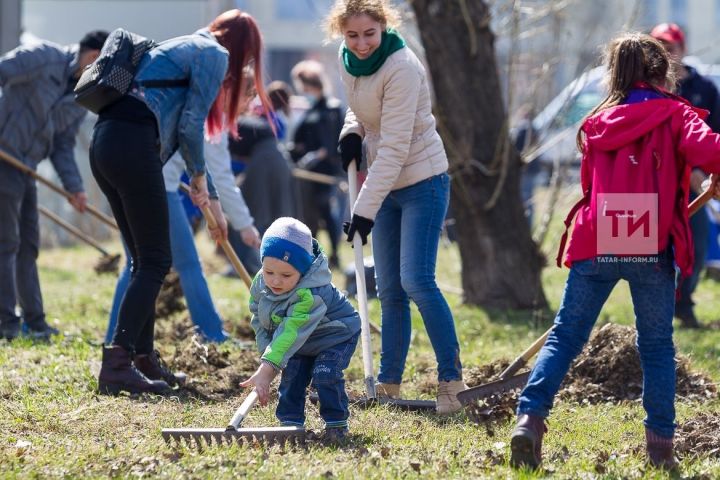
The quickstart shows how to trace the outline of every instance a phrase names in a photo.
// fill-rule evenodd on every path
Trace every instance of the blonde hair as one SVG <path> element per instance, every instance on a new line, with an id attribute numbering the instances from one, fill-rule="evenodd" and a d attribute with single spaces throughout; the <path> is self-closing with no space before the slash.
<path id="1" fill-rule="evenodd" d="M 342 36 L 342 31 L 348 19 L 357 15 L 367 15 L 373 19 L 386 27 L 397 28 L 401 22 L 400 12 L 390 4 L 388 0 L 336 0 L 325 20 L 323 25 L 328 39 L 334 39 Z"/>

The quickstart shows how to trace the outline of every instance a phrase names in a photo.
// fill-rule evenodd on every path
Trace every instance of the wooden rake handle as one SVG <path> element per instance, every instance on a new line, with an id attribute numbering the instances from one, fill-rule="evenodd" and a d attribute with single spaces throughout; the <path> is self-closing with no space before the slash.
<path id="1" fill-rule="evenodd" d="M 227 240 L 221 240 L 219 243 L 225 253 L 236 271 L 246 285 L 249 290 L 252 284 L 252 278 L 240 261 L 232 247 Z M 217 228 L 217 223 L 215 218 L 208 206 L 200 209 L 201 210 L 206 221 L 211 229 Z M 191 191 L 189 186 L 185 183 L 181 183 L 180 188 L 189 195 Z"/>
<path id="2" fill-rule="evenodd" d="M 32 169 L 21 162 L 14 157 L 0 149 L 0 159 L 26 174 L 29 175 L 39 182 L 45 185 L 52 190 L 70 200 L 74 195 L 38 174 Z M 88 212 L 113 229 L 118 230 L 118 227 L 113 219 L 102 212 L 92 205 L 88 204 L 86 207 Z"/>
<path id="3" fill-rule="evenodd" d="M 689 216 L 692 216 L 700 210 L 709 200 L 713 198 L 713 192 L 714 186 L 712 183 L 711 186 L 700 195 L 693 200 L 688 207 L 688 212 Z"/>

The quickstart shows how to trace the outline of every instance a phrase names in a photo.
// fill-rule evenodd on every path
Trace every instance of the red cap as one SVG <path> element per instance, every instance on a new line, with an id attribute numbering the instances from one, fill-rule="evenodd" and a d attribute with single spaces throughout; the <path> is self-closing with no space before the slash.
<path id="1" fill-rule="evenodd" d="M 649 35 L 658 40 L 673 44 L 679 44 L 684 47 L 685 41 L 685 35 L 681 28 L 676 23 L 661 23 L 653 28 Z"/>

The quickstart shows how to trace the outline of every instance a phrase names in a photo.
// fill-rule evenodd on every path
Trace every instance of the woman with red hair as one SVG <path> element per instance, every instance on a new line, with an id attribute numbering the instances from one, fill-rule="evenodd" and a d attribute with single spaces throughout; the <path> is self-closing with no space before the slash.
<path id="1" fill-rule="evenodd" d="M 172 386 L 184 383 L 185 375 L 173 373 L 166 368 L 153 347 L 155 302 L 164 278 L 171 264 L 167 201 L 162 171 L 163 165 L 176 150 L 180 151 L 191 179 L 192 199 L 197 206 L 210 208 L 218 221 L 218 228 L 209 230 L 215 240 L 227 238 L 227 227 L 212 180 L 207 172 L 203 155 L 204 133 L 211 137 L 226 131 L 236 136 L 236 121 L 247 90 L 243 69 L 253 64 L 255 88 L 263 106 L 270 108 L 261 80 L 261 61 L 262 39 L 258 26 L 251 16 L 238 10 L 230 10 L 217 17 L 209 26 L 190 35 L 170 39 L 149 50 L 141 60 L 130 93 L 101 111 L 94 130 L 90 153 L 90 162 L 94 177 L 108 200 L 130 254 L 132 276 L 119 310 L 117 325 L 111 343 L 104 347 L 98 387 L 101 393 L 116 394 L 121 391 L 164 393 Z M 178 80 L 175 86 L 168 86 L 168 80 Z"/>

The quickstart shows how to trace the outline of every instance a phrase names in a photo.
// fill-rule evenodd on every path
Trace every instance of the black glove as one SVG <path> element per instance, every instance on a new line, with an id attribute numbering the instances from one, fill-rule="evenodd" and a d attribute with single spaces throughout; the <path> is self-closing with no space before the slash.
<path id="1" fill-rule="evenodd" d="M 363 245 L 367 245 L 367 239 L 375 222 L 364 217 L 353 214 L 351 221 L 343 223 L 343 230 L 347 235 L 347 241 L 351 243 L 353 242 L 354 234 L 357 232 L 362 240 Z"/>
<path id="2" fill-rule="evenodd" d="M 341 157 L 343 170 L 347 172 L 350 163 L 355 160 L 358 167 L 359 167 L 362 157 L 362 139 L 359 134 L 351 133 L 341 139 L 338 145 L 338 152 Z"/>

